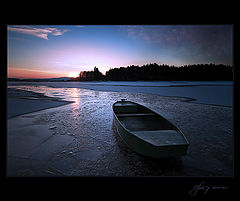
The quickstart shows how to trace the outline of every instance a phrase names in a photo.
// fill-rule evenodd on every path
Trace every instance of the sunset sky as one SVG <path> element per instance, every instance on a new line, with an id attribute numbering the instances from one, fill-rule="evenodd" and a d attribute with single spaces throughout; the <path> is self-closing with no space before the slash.
<path id="1" fill-rule="evenodd" d="M 96 66 L 103 74 L 111 68 L 124 67 L 130 65 L 142 65 L 152 63 L 165 64 L 179 66 L 189 64 L 211 63 L 220 64 L 232 65 L 233 27 L 230 25 L 8 25 L 8 77 L 23 78 L 43 78 L 66 77 L 76 76 L 81 71 L 90 71 Z"/>

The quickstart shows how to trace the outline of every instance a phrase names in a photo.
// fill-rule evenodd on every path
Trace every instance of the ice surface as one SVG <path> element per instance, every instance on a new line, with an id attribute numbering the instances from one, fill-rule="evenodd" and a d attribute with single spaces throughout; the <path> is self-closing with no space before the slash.
<path id="1" fill-rule="evenodd" d="M 232 106 L 232 98 L 233 94 L 232 89 L 232 81 L 154 81 L 150 82 L 138 81 L 128 81 L 130 82 L 122 81 L 104 81 L 106 82 L 100 81 L 102 82 L 9 82 L 8 85 L 24 85 L 37 86 L 46 86 L 56 88 L 81 88 L 102 91 L 127 92 L 131 92 L 153 94 L 164 96 L 184 97 L 188 98 L 194 102 L 198 103 L 218 105 L 227 106 Z M 62 95 L 61 90 L 58 90 L 59 94 L 55 94 L 55 97 Z"/>
<path id="2" fill-rule="evenodd" d="M 8 118 L 15 117 L 15 116 L 23 114 L 53 107 L 61 106 L 70 103 L 70 102 L 62 100 L 58 98 L 51 98 L 38 93 L 34 93 L 29 91 L 12 89 L 13 88 L 9 88 L 8 90 L 7 109 L 7 116 Z"/>
<path id="3" fill-rule="evenodd" d="M 233 157 L 232 108 L 185 102 L 185 98 L 166 97 L 152 94 L 140 93 L 102 91 L 83 89 L 81 83 L 66 83 L 42 83 L 28 83 L 10 87 L 41 93 L 50 97 L 36 96 L 40 99 L 30 101 L 51 100 L 61 97 L 65 101 L 75 101 L 73 103 L 12 118 L 8 120 L 7 131 L 8 154 L 7 163 L 7 176 L 62 176 L 179 176 L 233 176 Z M 153 110 L 161 115 L 180 129 L 190 143 L 187 155 L 177 159 L 156 160 L 143 157 L 134 152 L 124 144 L 113 125 L 113 116 L 112 105 L 123 98 L 136 102 Z M 135 92 L 140 87 L 132 86 L 119 86 L 119 90 L 134 88 Z M 160 87 L 156 86 L 148 87 L 141 88 L 162 89 L 171 90 L 171 86 Z M 18 95 L 26 97 L 27 92 L 21 91 Z M 197 89 L 198 85 L 185 88 Z M 19 104 L 15 104 L 15 108 L 20 107 Z M 185 87 L 181 87 L 176 87 L 176 90 Z M 48 84 L 54 86 L 49 88 Z M 75 88 L 73 85 L 80 85 Z"/>

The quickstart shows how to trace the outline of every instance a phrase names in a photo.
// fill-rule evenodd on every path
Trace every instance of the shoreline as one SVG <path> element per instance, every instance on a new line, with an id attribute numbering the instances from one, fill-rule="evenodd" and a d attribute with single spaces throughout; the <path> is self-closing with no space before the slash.
<path id="1" fill-rule="evenodd" d="M 7 111 L 7 115 L 8 119 L 25 114 L 26 114 L 43 110 L 55 107 L 57 107 L 72 103 L 74 102 L 72 101 L 66 101 L 59 98 L 55 98 L 43 95 L 43 94 L 30 91 L 23 90 L 18 89 L 8 88 L 8 92 Z"/>
<path id="2" fill-rule="evenodd" d="M 8 157 L 7 176 L 13 176 L 114 176 L 229 176 L 233 176 L 232 121 L 232 108 L 199 104 L 184 101 L 185 98 L 162 97 L 158 95 L 124 92 L 95 91 L 84 89 L 77 89 L 80 98 L 74 98 L 75 102 L 71 104 L 67 104 L 62 107 L 57 107 L 21 115 L 14 118 L 8 119 Z M 111 105 L 122 97 L 126 97 L 130 100 L 140 103 L 159 113 L 170 121 L 182 131 L 190 143 L 188 154 L 179 158 L 164 159 L 156 160 L 140 156 L 127 147 L 115 131 L 112 121 L 112 112 Z M 67 93 L 75 92 L 68 88 Z M 200 164 L 206 164 L 204 167 Z"/>

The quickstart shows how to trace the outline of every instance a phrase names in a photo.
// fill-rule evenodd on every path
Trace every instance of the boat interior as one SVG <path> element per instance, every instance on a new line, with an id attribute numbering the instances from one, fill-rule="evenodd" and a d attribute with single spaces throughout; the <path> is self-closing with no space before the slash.
<path id="1" fill-rule="evenodd" d="M 114 105 L 114 111 L 119 120 L 128 130 L 135 131 L 144 131 L 163 130 L 175 130 L 174 126 L 171 124 L 165 119 L 159 115 L 155 113 L 149 109 L 140 105 L 127 101 L 123 101 L 125 102 L 119 102 Z"/>
<path id="2" fill-rule="evenodd" d="M 184 138 L 176 129 L 177 128 L 164 118 L 147 108 L 129 101 L 122 101 L 114 104 L 113 110 L 122 125 L 130 131 L 135 135 L 144 140 L 152 144 L 157 146 L 166 145 L 187 144 Z"/>

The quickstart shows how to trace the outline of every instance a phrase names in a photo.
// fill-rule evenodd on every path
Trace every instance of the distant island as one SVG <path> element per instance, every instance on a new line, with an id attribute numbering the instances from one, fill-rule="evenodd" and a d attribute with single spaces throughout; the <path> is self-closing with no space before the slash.
<path id="1" fill-rule="evenodd" d="M 152 64 L 148 64 L 141 66 L 131 65 L 131 66 L 116 68 L 111 68 L 107 71 L 105 75 L 99 71 L 99 69 L 95 66 L 93 71 L 81 71 L 78 77 L 74 78 L 64 77 L 59 78 L 41 79 L 26 79 L 8 78 L 8 81 L 62 81 L 179 81 L 183 80 L 194 81 L 214 81 L 218 80 L 227 81 L 233 81 L 233 67 L 228 65 L 218 64 L 197 64 L 181 66 L 179 67 L 166 65 L 164 64 L 160 65 L 155 63 Z"/>

